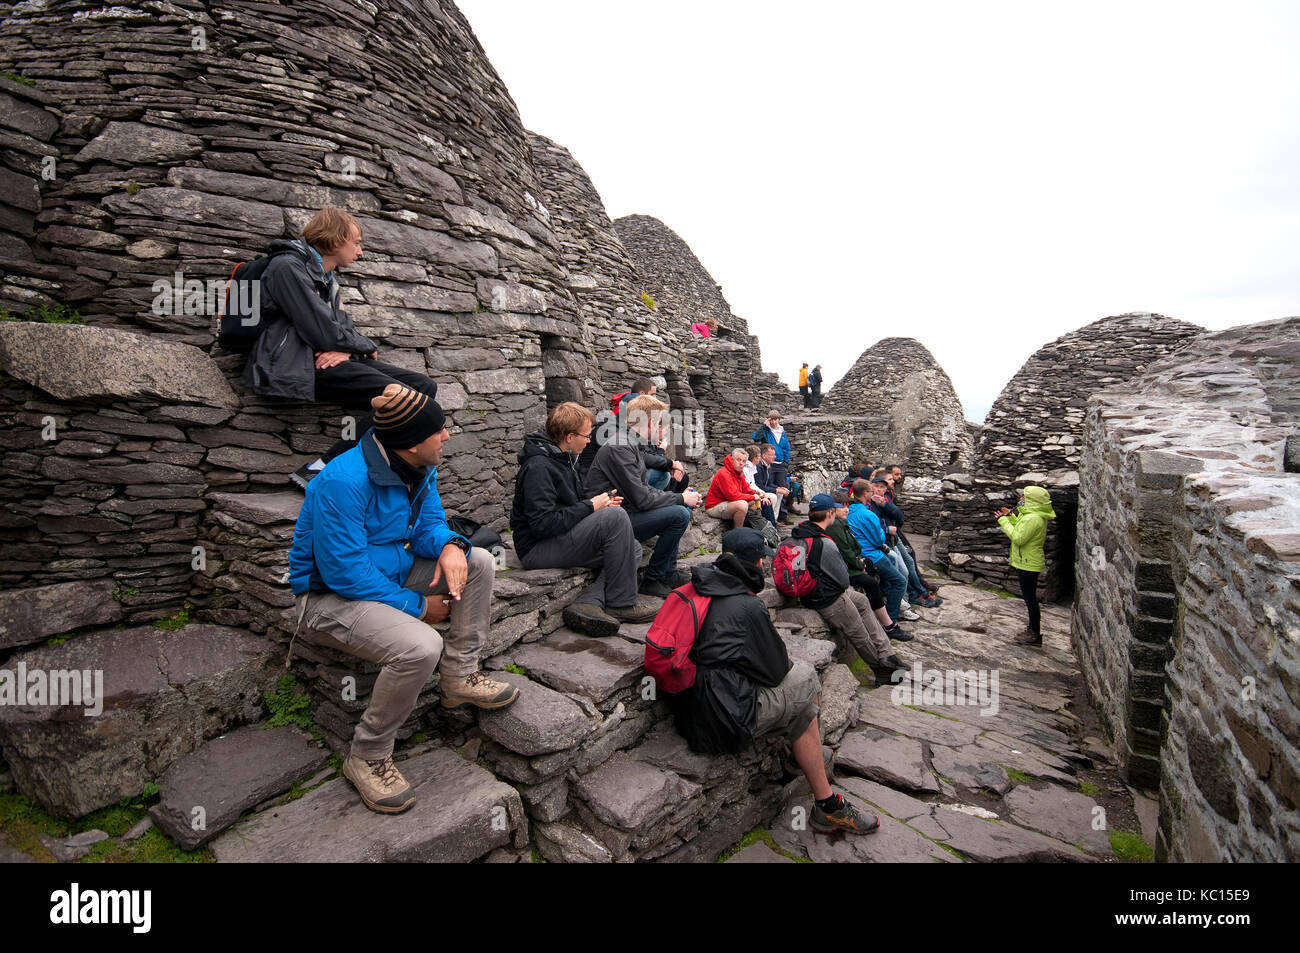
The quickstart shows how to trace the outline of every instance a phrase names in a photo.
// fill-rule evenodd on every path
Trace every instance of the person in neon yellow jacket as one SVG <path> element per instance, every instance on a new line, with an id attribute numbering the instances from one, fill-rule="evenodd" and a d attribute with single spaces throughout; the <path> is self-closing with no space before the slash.
<path id="1" fill-rule="evenodd" d="M 1039 576 L 1045 567 L 1044 550 L 1048 520 L 1056 518 L 1048 491 L 1042 487 L 1030 485 L 1021 490 L 1020 504 L 1015 512 L 1004 506 L 994 513 L 1000 527 L 1011 540 L 1009 562 L 1018 574 L 1022 596 L 1028 610 L 1028 626 L 1016 639 L 1016 643 L 1041 646 L 1040 614 L 1036 591 Z"/>

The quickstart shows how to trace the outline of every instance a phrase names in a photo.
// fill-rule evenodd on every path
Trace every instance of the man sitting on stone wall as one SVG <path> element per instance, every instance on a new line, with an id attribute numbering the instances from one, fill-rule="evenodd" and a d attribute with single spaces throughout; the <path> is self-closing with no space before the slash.
<path id="1" fill-rule="evenodd" d="M 437 667 L 444 708 L 470 704 L 482 709 L 502 709 L 517 700 L 518 688 L 487 677 L 479 668 L 479 654 L 489 633 L 495 559 L 448 529 L 437 486 L 437 467 L 449 436 L 441 407 L 426 395 L 393 383 L 372 401 L 375 423 L 354 448 L 333 460 L 309 486 L 296 525 L 289 561 L 291 587 L 299 602 L 298 627 L 305 622 L 317 642 L 382 666 L 368 705 L 357 728 L 343 771 L 372 811 L 397 814 L 411 807 L 416 799 L 392 759 L 395 734 L 413 710 L 421 690 Z M 431 625 L 449 617 L 452 623 L 445 640 Z"/>
<path id="2" fill-rule="evenodd" d="M 867 505 L 872 494 L 872 483 L 863 479 L 854 480 L 852 491 L 854 501 L 849 507 L 847 522 L 862 551 L 863 559 L 874 568 L 886 598 L 886 606 L 891 622 L 896 624 L 900 617 L 900 606 L 907 583 L 905 577 L 899 572 L 890 556 L 886 532 L 879 518 Z"/>
<path id="3" fill-rule="evenodd" d="M 792 492 L 789 485 L 789 474 L 781 478 L 776 461 L 776 448 L 770 444 L 766 444 L 761 447 L 759 464 L 756 469 L 755 480 L 756 486 L 772 498 L 772 508 L 777 517 L 774 521 L 787 525 L 793 524 L 787 514 L 789 498 Z"/>
<path id="4" fill-rule="evenodd" d="M 894 641 L 910 641 L 914 637 L 891 621 L 886 609 L 884 595 L 871 567 L 864 562 L 860 546 L 847 523 L 848 509 L 851 498 L 846 491 L 836 489 L 830 495 L 835 505 L 835 520 L 823 531 L 834 540 L 848 569 L 850 585 L 865 595 L 872 611 L 887 637 Z"/>
<path id="5" fill-rule="evenodd" d="M 592 438 L 593 414 L 581 405 L 566 401 L 550 411 L 544 428 L 528 436 L 518 455 L 519 466 L 510 521 L 516 553 L 526 569 L 583 567 L 601 569 L 597 579 L 563 610 L 563 621 L 572 628 L 602 637 L 616 635 L 622 621 L 637 623 L 653 620 L 658 608 L 637 601 L 637 566 L 641 552 L 629 514 L 622 509 L 622 497 L 606 492 L 584 499 L 577 469 L 578 456 Z"/>
<path id="6" fill-rule="evenodd" d="M 667 696 L 676 729 L 696 753 L 729 754 L 740 752 L 759 737 L 781 731 L 791 743 L 794 760 L 809 782 L 814 800 L 810 821 L 814 830 L 824 833 L 870 834 L 879 828 L 879 817 L 860 814 L 845 798 L 833 792 L 826 774 L 818 714 L 820 684 L 815 668 L 804 660 L 791 663 L 786 648 L 757 595 L 764 587 L 763 558 L 767 548 L 761 535 L 750 528 L 737 528 L 723 534 L 721 556 L 711 564 L 693 567 L 691 580 L 697 592 L 712 599 L 690 655 L 698 670 L 693 687 Z"/>
<path id="7" fill-rule="evenodd" d="M 701 495 L 691 490 L 675 493 L 653 488 L 648 483 L 644 455 L 645 448 L 657 442 L 661 436 L 663 415 L 668 406 L 650 395 L 642 395 L 626 401 L 627 440 L 610 443 L 600 448 L 587 475 L 583 491 L 591 497 L 608 492 L 622 497 L 624 510 L 630 519 L 636 539 L 641 542 L 659 537 L 639 588 L 642 594 L 663 598 L 673 589 L 690 580 L 680 577 L 676 567 L 679 540 L 690 523 L 692 509 L 701 503 Z"/>
<path id="8" fill-rule="evenodd" d="M 889 639 L 877 620 L 865 595 L 851 586 L 849 570 L 828 530 L 835 520 L 836 503 L 828 494 L 817 494 L 809 502 L 809 519 L 793 528 L 792 539 L 809 540 L 810 549 L 807 566 L 815 581 L 812 591 L 800 597 L 801 604 L 818 612 L 826 622 L 845 636 L 872 670 L 878 684 L 891 683 L 894 671 L 905 671 L 907 667 L 892 650 Z"/>
<path id="9" fill-rule="evenodd" d="M 354 217 L 339 208 L 324 207 L 307 223 L 299 239 L 273 241 L 268 249 L 272 258 L 261 278 L 259 293 L 262 327 L 245 366 L 242 382 L 259 395 L 309 401 L 330 401 L 367 413 L 372 400 L 395 382 L 435 399 L 437 386 L 428 376 L 377 360 L 377 344 L 360 334 L 340 304 L 336 269 L 349 267 L 362 257 L 362 231 Z M 318 460 L 299 469 L 291 478 L 303 488 L 332 458 L 354 445 L 355 441 L 340 440 Z"/>
<path id="10" fill-rule="evenodd" d="M 724 521 L 731 520 L 734 529 L 743 526 L 755 516 L 766 524 L 758 509 L 767 500 L 762 492 L 750 486 L 743 476 L 748 454 L 741 448 L 734 448 L 711 480 L 705 502 L 707 515 Z"/>

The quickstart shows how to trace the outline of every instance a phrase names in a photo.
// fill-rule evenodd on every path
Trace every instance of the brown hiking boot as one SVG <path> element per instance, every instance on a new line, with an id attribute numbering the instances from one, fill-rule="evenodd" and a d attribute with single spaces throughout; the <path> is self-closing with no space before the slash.
<path id="1" fill-rule="evenodd" d="M 1037 633 L 1026 627 L 1013 640 L 1015 644 L 1034 646 L 1042 646 L 1042 641 L 1041 633 Z"/>
<path id="2" fill-rule="evenodd" d="M 516 686 L 506 683 L 493 680 L 481 670 L 464 677 L 443 675 L 440 681 L 440 688 L 442 695 L 441 705 L 446 708 L 454 708 L 467 704 L 471 704 L 480 709 L 502 709 L 514 703 L 518 698 L 519 690 Z"/>
<path id="3" fill-rule="evenodd" d="M 638 623 L 653 621 L 659 610 L 659 606 L 639 601 L 630 606 L 622 607 L 614 607 L 606 606 L 605 611 L 611 617 L 621 622 Z"/>
<path id="4" fill-rule="evenodd" d="M 406 811 L 414 804 L 416 799 L 409 784 L 395 766 L 391 756 L 377 761 L 368 761 L 349 755 L 342 767 L 343 774 L 354 786 L 369 809 L 378 813 L 397 814 Z"/>

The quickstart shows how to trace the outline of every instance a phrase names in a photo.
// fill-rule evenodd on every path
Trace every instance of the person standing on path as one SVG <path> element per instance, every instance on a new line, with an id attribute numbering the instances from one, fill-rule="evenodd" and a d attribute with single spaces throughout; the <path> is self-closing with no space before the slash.
<path id="1" fill-rule="evenodd" d="M 1045 566 L 1044 551 L 1047 521 L 1056 518 L 1048 491 L 1040 486 L 1031 485 L 1023 489 L 1017 512 L 1003 506 L 994 514 L 1002 531 L 1011 539 L 1009 563 L 1017 572 L 1022 595 L 1028 611 L 1028 626 L 1014 641 L 1018 644 L 1041 646 L 1040 613 L 1036 592 L 1039 577 Z"/>
<path id="2" fill-rule="evenodd" d="M 822 380 L 821 365 L 817 364 L 809 375 L 808 380 L 810 391 L 811 409 L 818 409 L 821 401 L 821 388 Z"/>
<path id="3" fill-rule="evenodd" d="M 802 405 L 804 409 L 808 409 L 810 405 L 808 384 L 809 376 L 808 364 L 804 362 L 799 370 L 798 381 L 798 387 L 802 400 Z"/>

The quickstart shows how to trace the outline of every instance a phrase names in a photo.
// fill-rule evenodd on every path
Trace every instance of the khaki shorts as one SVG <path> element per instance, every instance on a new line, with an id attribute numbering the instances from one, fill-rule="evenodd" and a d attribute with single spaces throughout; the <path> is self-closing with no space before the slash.
<path id="1" fill-rule="evenodd" d="M 784 730 L 786 737 L 792 742 L 798 739 L 807 730 L 809 723 L 819 714 L 819 706 L 814 700 L 819 694 L 821 685 L 814 667 L 805 661 L 796 660 L 780 684 L 773 688 L 760 688 L 758 695 L 758 709 L 754 734 L 755 738 L 777 731 Z"/>
<path id="2" fill-rule="evenodd" d="M 722 502 L 706 509 L 705 513 L 709 516 L 720 519 L 727 519 L 731 517 L 729 512 L 730 502 Z"/>

